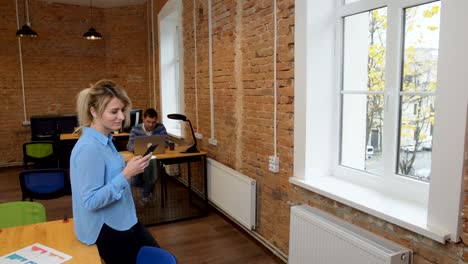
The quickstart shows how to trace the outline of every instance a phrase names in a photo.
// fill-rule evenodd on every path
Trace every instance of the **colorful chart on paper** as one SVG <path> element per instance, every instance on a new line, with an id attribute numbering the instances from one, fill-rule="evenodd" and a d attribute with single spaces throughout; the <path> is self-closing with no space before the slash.
<path id="1" fill-rule="evenodd" d="M 58 264 L 69 260 L 73 257 L 43 245 L 39 243 L 34 244 L 26 247 L 16 251 L 0 257 L 0 264 L 19 264 L 17 263 L 26 264 Z"/>

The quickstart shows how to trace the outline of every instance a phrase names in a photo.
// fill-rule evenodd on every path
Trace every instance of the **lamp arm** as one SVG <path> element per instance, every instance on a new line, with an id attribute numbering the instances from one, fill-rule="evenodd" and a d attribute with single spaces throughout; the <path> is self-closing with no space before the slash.
<path id="1" fill-rule="evenodd" d="M 192 145 L 197 146 L 197 142 L 193 128 L 190 120 L 189 119 L 185 120 L 188 121 L 190 126 L 193 139 L 194 143 L 194 144 Z"/>
<path id="2" fill-rule="evenodd" d="M 193 128 L 191 123 L 190 120 L 186 119 L 184 120 L 187 121 L 188 121 L 190 126 L 193 139 L 194 142 L 193 145 L 192 145 L 184 151 L 181 152 L 183 153 L 196 153 L 200 152 L 197 148 L 197 142 Z"/>

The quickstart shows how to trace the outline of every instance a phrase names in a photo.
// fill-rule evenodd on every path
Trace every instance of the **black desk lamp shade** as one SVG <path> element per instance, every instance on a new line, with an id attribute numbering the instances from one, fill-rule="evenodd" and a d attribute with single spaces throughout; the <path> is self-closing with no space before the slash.
<path id="1" fill-rule="evenodd" d="M 194 142 L 193 145 L 192 145 L 184 151 L 181 153 L 196 153 L 200 152 L 197 148 L 197 143 L 196 139 L 192 125 L 190 121 L 185 115 L 179 114 L 169 114 L 166 116 L 170 119 L 185 121 L 189 123 L 191 129 L 192 137 Z"/>

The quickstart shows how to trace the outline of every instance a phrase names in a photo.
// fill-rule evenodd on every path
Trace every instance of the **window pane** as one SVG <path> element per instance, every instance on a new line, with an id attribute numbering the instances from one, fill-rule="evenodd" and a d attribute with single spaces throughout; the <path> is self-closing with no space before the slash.
<path id="1" fill-rule="evenodd" d="M 383 91 L 385 82 L 384 80 L 385 62 L 386 46 L 387 8 L 386 7 L 350 16 L 344 18 L 344 23 L 343 78 L 343 91 Z"/>
<path id="2" fill-rule="evenodd" d="M 425 181 L 429 181 L 430 176 L 432 149 L 432 137 L 434 117 L 434 96 L 402 96 L 400 136 L 400 142 L 398 164 L 398 173 L 404 175 L 415 177 Z"/>
<path id="3" fill-rule="evenodd" d="M 403 84 L 402 91 L 409 92 L 434 92 L 436 87 L 438 47 L 439 39 L 440 11 L 440 2 L 434 2 L 429 4 L 421 5 L 405 9 L 405 31 L 404 54 Z"/>
<path id="4" fill-rule="evenodd" d="M 385 7 L 349 16 L 344 18 L 343 78 L 341 149 L 341 165 L 373 173 L 379 175 L 383 174 L 382 147 L 382 129 L 384 120 L 383 111 L 384 105 L 383 94 L 385 83 L 384 77 L 386 45 L 386 25 L 387 10 Z"/>
<path id="5" fill-rule="evenodd" d="M 371 95 L 349 94 L 343 96 L 342 134 L 341 137 L 342 146 L 341 153 L 341 165 L 368 172 L 379 175 L 383 174 L 382 146 L 383 108 L 383 95 Z"/>
<path id="6" fill-rule="evenodd" d="M 434 106 L 435 98 L 434 94 L 437 84 L 437 65 L 439 34 L 440 2 L 421 5 L 405 9 L 405 26 L 404 59 L 402 77 L 400 112 L 399 152 L 397 170 L 399 174 L 416 178 L 425 181 L 430 181 L 432 152 L 432 134 L 434 127 Z"/>
<path id="7" fill-rule="evenodd" d="M 345 4 L 350 4 L 351 3 L 361 1 L 359 0 L 345 0 Z"/>

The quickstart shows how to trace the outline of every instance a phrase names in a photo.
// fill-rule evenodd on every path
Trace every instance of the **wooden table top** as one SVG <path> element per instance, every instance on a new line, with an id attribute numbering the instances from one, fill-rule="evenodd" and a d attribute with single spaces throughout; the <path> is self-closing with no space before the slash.
<path id="1" fill-rule="evenodd" d="M 87 246 L 87 245 L 80 242 L 75 236 L 73 228 L 73 219 L 69 219 L 67 223 L 62 220 L 52 221 L 28 225 L 0 229 L 0 256 L 3 256 L 33 244 L 38 243 L 69 255 L 73 257 L 65 263 L 101 264 L 101 260 L 96 245 Z"/>
<path id="2" fill-rule="evenodd" d="M 79 138 L 79 137 L 78 133 L 62 133 L 64 134 L 60 134 L 60 140 L 75 140 Z M 120 132 L 122 133 L 114 134 L 113 133 L 113 137 L 127 137 L 131 134 L 124 132 Z"/>
<path id="3" fill-rule="evenodd" d="M 158 159 L 162 160 L 163 159 L 175 158 L 182 157 L 189 157 L 194 156 L 205 155 L 208 153 L 204 151 L 201 151 L 197 153 L 180 153 L 180 152 L 185 150 L 190 146 L 179 146 L 172 150 L 167 149 L 166 148 L 165 153 L 157 154 L 152 155 L 154 156 Z M 126 161 L 130 160 L 133 156 L 134 158 L 134 153 L 129 151 L 120 151 L 119 153 L 122 155 L 125 160 Z"/>

